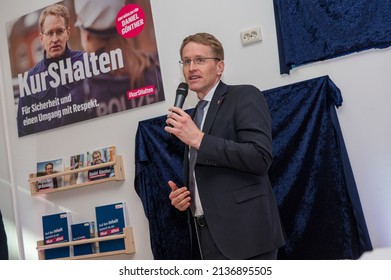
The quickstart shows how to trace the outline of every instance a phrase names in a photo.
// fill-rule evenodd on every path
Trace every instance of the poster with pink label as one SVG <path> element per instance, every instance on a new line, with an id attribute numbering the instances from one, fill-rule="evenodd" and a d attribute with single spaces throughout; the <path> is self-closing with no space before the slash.
<path id="1" fill-rule="evenodd" d="M 150 2 L 146 0 L 65 0 L 32 12 L 7 23 L 9 50 L 18 133 L 20 137 L 116 113 L 133 109 L 160 102 L 165 100 Z"/>

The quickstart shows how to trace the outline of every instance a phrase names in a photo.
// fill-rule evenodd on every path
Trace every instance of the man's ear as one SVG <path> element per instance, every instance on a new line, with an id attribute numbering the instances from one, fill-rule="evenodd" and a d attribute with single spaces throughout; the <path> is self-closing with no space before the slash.
<path id="1" fill-rule="evenodd" d="M 67 27 L 66 29 L 67 37 L 66 41 L 68 41 L 70 37 L 70 27 Z"/>
<path id="2" fill-rule="evenodd" d="M 40 39 L 41 45 L 44 45 L 44 41 L 43 43 L 44 38 L 44 34 L 40 33 Z"/>
<path id="3" fill-rule="evenodd" d="M 220 60 L 222 61 L 219 61 L 217 65 L 218 69 L 217 74 L 221 76 L 222 76 L 224 69 L 225 65 L 224 60 Z"/>

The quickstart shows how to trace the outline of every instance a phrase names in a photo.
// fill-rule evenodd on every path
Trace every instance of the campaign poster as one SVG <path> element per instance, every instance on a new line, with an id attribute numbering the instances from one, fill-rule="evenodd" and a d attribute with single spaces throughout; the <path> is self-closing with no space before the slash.
<path id="1" fill-rule="evenodd" d="M 21 137 L 112 114 L 160 102 L 165 100 L 151 8 L 149 0 L 65 0 L 32 12 L 7 23 L 9 54 L 12 76 L 18 134 Z"/>
<path id="2" fill-rule="evenodd" d="M 36 175 L 37 177 L 49 175 L 56 173 L 62 172 L 64 169 L 64 164 L 62 158 L 48 161 L 38 162 L 37 165 L 37 171 Z M 62 176 L 58 177 L 44 179 L 37 181 L 37 189 L 38 191 L 46 189 L 51 189 L 61 187 L 63 183 Z"/>

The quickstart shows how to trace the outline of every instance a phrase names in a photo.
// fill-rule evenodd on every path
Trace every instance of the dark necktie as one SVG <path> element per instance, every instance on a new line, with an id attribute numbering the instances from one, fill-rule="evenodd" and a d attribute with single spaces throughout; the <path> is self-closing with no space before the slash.
<path id="1" fill-rule="evenodd" d="M 194 215 L 195 211 L 195 183 L 194 170 L 196 162 L 197 156 L 197 149 L 190 147 L 189 164 L 189 188 L 191 195 L 192 200 L 191 203 L 191 209 Z M 204 100 L 200 100 L 197 105 L 196 108 L 196 112 L 194 117 L 194 121 L 198 128 L 200 129 L 203 118 L 204 113 L 204 109 L 208 102 Z"/>

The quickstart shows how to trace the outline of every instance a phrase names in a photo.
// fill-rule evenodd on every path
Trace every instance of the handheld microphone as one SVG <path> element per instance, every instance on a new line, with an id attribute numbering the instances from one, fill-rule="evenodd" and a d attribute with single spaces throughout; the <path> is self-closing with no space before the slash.
<path id="1" fill-rule="evenodd" d="M 174 107 L 177 107 L 182 108 L 185 100 L 188 94 L 188 87 L 187 83 L 183 82 L 179 84 L 177 89 L 176 92 L 176 96 L 174 104 Z M 172 127 L 174 126 L 170 125 L 168 126 Z M 170 135 L 171 137 L 171 134 Z"/>
<path id="2" fill-rule="evenodd" d="M 188 85 L 184 82 L 183 82 L 179 84 L 177 89 L 176 92 L 176 96 L 174 104 L 174 107 L 177 107 L 182 108 L 183 105 L 188 93 Z"/>

